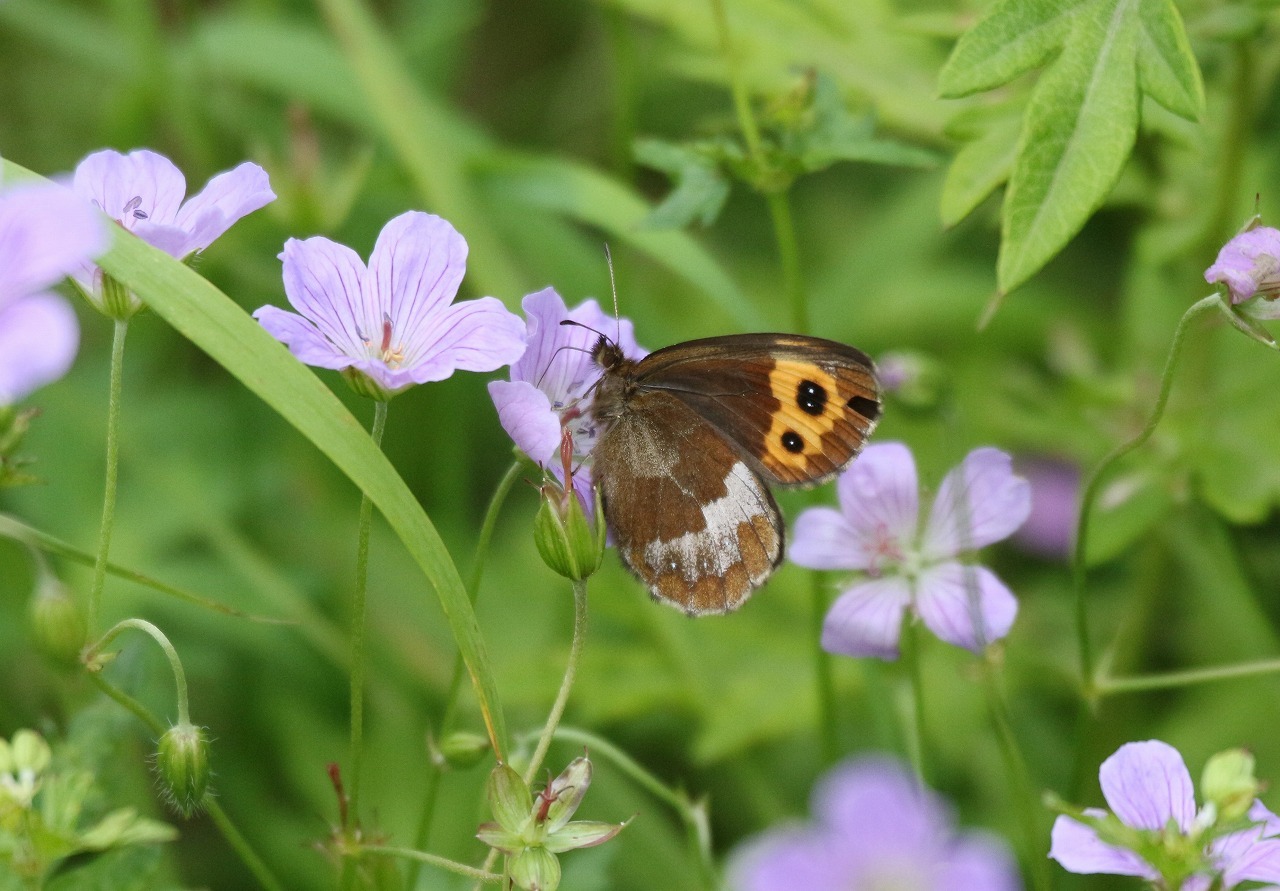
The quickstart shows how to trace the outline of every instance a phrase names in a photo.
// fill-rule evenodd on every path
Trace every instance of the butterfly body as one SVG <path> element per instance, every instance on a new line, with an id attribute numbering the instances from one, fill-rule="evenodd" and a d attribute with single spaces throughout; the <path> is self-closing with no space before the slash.
<path id="1" fill-rule="evenodd" d="M 602 336 L 592 354 L 603 372 L 590 412 L 602 431 L 593 451 L 593 474 L 600 486 L 606 519 L 624 563 L 648 585 L 654 597 L 692 614 L 732 611 L 766 580 L 782 559 L 784 546 L 781 516 L 767 485 L 807 485 L 831 478 L 852 461 L 879 418 L 879 387 L 871 360 L 858 350 L 829 340 L 784 334 L 750 334 L 691 341 L 659 350 L 638 361 L 625 358 L 617 345 Z"/>

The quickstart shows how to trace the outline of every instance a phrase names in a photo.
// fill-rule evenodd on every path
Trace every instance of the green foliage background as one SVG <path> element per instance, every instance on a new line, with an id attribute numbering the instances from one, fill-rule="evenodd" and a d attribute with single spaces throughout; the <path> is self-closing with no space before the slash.
<path id="1" fill-rule="evenodd" d="M 929 484 L 979 444 L 1089 466 L 1143 425 L 1177 318 L 1207 292 L 1201 273 L 1259 198 L 1265 221 L 1280 179 L 1275 86 L 1280 53 L 1272 4 L 1105 0 L 989 6 L 967 2 L 724 0 L 742 86 L 783 136 L 797 133 L 786 104 L 811 71 L 845 110 L 819 143 L 778 142 L 796 180 L 789 189 L 810 331 L 878 354 L 911 349 L 935 364 L 942 384 L 933 404 L 913 407 L 890 398 L 877 440 L 906 440 Z M 324 234 L 366 255 L 384 221 L 408 208 L 448 217 L 471 244 L 464 296 L 495 295 L 517 311 L 521 296 L 551 284 L 570 302 L 610 296 L 602 243 L 612 246 L 620 307 L 648 348 L 715 333 L 795 327 L 766 198 L 730 175 L 742 171 L 729 72 L 710 4 L 665 0 L 568 3 L 248 0 L 6 0 L 0 4 L 0 156 L 43 175 L 69 170 L 92 149 L 150 147 L 175 159 L 194 193 L 209 176 L 248 157 L 266 166 L 280 200 L 238 224 L 199 259 L 195 270 L 245 310 L 284 301 L 277 257 L 285 238 Z M 288 887 L 328 887 L 336 873 L 315 848 L 337 816 L 325 765 L 347 757 L 345 606 L 353 580 L 358 488 L 289 422 L 178 331 L 201 322 L 178 297 L 132 324 L 126 361 L 120 502 L 112 560 L 281 625 L 223 616 L 112 578 L 106 619 L 143 615 L 168 633 L 188 668 L 194 720 L 210 729 L 219 802 Z M 1280 358 L 1216 321 L 1193 330 L 1163 426 L 1108 484 L 1091 539 L 1088 597 L 1095 640 L 1115 676 L 1267 658 L 1278 650 Z M 737 615 L 693 621 L 653 605 L 610 555 L 591 585 L 591 631 L 566 721 L 609 738 L 669 784 L 708 798 L 716 850 L 805 810 L 810 785 L 825 767 L 815 692 L 809 574 L 788 565 Z M 1195 774 L 1209 753 L 1241 744 L 1256 752 L 1261 777 L 1280 777 L 1279 681 L 1269 676 L 1104 698 L 1095 714 L 1081 707 L 1068 565 L 1002 544 L 985 556 L 1020 597 L 1021 612 L 1001 655 L 1015 733 L 1037 787 L 1097 805 L 1096 765 L 1124 741 L 1159 737 L 1181 748 Z M 372 548 L 366 826 L 397 844 L 411 845 L 428 771 L 426 733 L 439 718 L 457 644 L 432 585 L 388 524 L 376 523 Z M 32 572 L 23 548 L 0 540 L 0 735 L 26 725 L 79 741 L 112 800 L 161 817 L 146 766 L 153 741 L 82 678 L 40 661 L 25 622 Z M 383 448 L 465 576 L 488 499 L 512 457 L 480 376 L 462 374 L 395 399 Z M 515 735 L 540 726 L 565 665 L 572 611 L 568 588 L 539 563 L 530 535 L 535 490 L 520 483 L 502 513 L 476 611 L 506 723 Z M 0 494 L 2 510 L 91 552 L 99 521 L 110 324 L 82 305 L 83 347 L 72 374 L 33 399 L 44 410 L 27 442 L 43 484 Z M 922 651 L 927 779 L 954 800 L 964 821 L 1020 839 L 1015 793 L 972 656 L 929 640 Z M 583 816 L 635 820 L 615 843 L 565 857 L 567 889 L 701 888 L 680 821 L 602 759 Z M 839 751 L 904 750 L 909 680 L 900 666 L 835 660 Z M 253 881 L 206 818 L 195 818 L 160 855 L 132 853 L 111 870 L 178 887 L 248 888 Z M 485 765 L 445 776 L 430 850 L 456 859 L 479 860 Z M 145 704 L 172 719 L 171 681 L 158 654 L 134 642 L 110 671 Z M 366 424 L 372 407 L 322 372 L 339 400 Z M 1052 867 L 1055 887 L 1108 887 Z M 90 572 L 65 560 L 58 570 L 82 594 Z M 828 493 L 782 495 L 787 516 Z M 285 400 L 299 393 L 269 374 L 261 386 Z M 558 743 L 551 766 L 567 763 L 578 747 Z M 429 871 L 420 887 L 463 887 Z M 466 726 L 483 727 L 468 695 Z"/>

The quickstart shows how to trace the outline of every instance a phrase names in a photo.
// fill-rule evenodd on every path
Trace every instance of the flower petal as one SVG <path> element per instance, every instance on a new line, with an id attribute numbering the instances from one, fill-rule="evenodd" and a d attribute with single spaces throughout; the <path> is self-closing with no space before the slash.
<path id="1" fill-rule="evenodd" d="M 953 560 L 929 568 L 921 573 L 917 581 L 915 608 L 925 625 L 943 641 L 977 652 L 1007 634 L 1017 613 L 1017 602 L 1015 597 L 994 573 L 982 566 L 964 565 Z"/>
<path id="2" fill-rule="evenodd" d="M 50 183 L 19 185 L 0 194 L 0 307 L 50 286 L 104 250 L 108 243 L 107 224 L 98 211 L 84 199 L 63 186 Z"/>
<path id="3" fill-rule="evenodd" d="M 899 575 L 858 583 L 845 591 L 833 604 L 824 621 L 821 643 L 822 647 L 829 652 L 857 657 L 870 656 L 886 659 L 896 659 L 898 652 L 898 644 L 903 613 L 910 600 L 910 589 L 905 579 Z"/>
<path id="4" fill-rule="evenodd" d="M 1010 455 L 989 446 L 971 451 L 961 464 L 944 478 L 932 508 L 922 541 L 921 552 L 926 559 L 945 559 L 998 541 L 1010 535 L 1026 520 L 1031 508 L 1030 486 L 1026 480 L 1012 473 Z"/>
<path id="5" fill-rule="evenodd" d="M 1280 280 L 1280 231 L 1270 227 L 1256 227 L 1235 236 L 1224 245 L 1214 263 L 1204 272 L 1207 283 L 1226 283 L 1233 305 L 1252 298 L 1258 290 L 1273 290 Z"/>
<path id="6" fill-rule="evenodd" d="M 837 861 L 844 860 L 840 849 L 843 839 L 826 836 L 798 826 L 786 826 L 768 831 L 742 844 L 731 858 L 727 869 L 728 887 L 734 891 L 835 891 L 848 887 L 848 877 Z"/>
<path id="7" fill-rule="evenodd" d="M 620 833 L 627 823 L 613 824 L 595 821 L 575 821 L 549 834 L 544 843 L 546 848 L 554 854 L 572 850 L 596 846 L 610 840 Z"/>
<path id="8" fill-rule="evenodd" d="M 382 330 L 384 313 L 393 321 L 395 337 L 403 344 L 406 366 L 412 366 L 425 359 L 428 353 L 423 344 L 441 324 L 437 317 L 453 302 L 464 274 L 467 254 L 467 243 L 447 221 L 437 216 L 410 210 L 392 219 L 382 229 L 370 257 L 369 274 L 365 282 L 365 303 L 374 316 L 359 321 L 371 329 Z"/>
<path id="9" fill-rule="evenodd" d="M 972 891 L 977 888 L 983 891 L 1021 891 L 1022 886 L 1015 861 L 1002 840 L 995 836 L 979 833 L 972 833 L 957 841 L 943 863 L 938 865 L 934 888 L 938 891 Z"/>
<path id="10" fill-rule="evenodd" d="M 1144 861 L 1132 852 L 1109 845 L 1101 841 L 1093 828 L 1065 815 L 1060 815 L 1055 820 L 1051 834 L 1051 846 L 1049 857 L 1055 860 L 1067 871 L 1079 874 L 1093 874 L 1100 873 L 1137 876 L 1153 879 L 1157 877 L 1156 872 Z M 1107 812 L 1091 808 L 1084 811 L 1090 816 L 1105 817 Z"/>
<path id="11" fill-rule="evenodd" d="M 1218 838 L 1209 846 L 1218 865 L 1223 871 L 1223 887 L 1230 888 L 1246 880 L 1255 881 L 1280 882 L 1280 838 L 1273 838 L 1280 830 L 1280 819 L 1260 802 L 1255 801 L 1249 812 L 1249 818 L 1260 825 Z"/>
<path id="12" fill-rule="evenodd" d="M 1099 777 L 1102 791 L 1110 809 L 1124 823 L 1134 829 L 1162 830 L 1171 818 L 1183 832 L 1190 830 L 1195 813 L 1194 791 L 1191 778 L 1179 751 L 1159 740 L 1125 743 L 1100 766 Z"/>
<path id="13" fill-rule="evenodd" d="M 273 201 L 277 197 L 270 188 L 268 174 L 258 165 L 251 162 L 244 162 L 233 169 L 214 176 L 202 191 L 182 205 L 176 216 L 176 224 L 189 234 L 186 252 L 174 256 L 183 257 L 192 252 L 204 250 L 239 219 Z"/>
<path id="14" fill-rule="evenodd" d="M 918 519 L 918 482 L 913 456 L 903 443 L 889 442 L 869 445 L 850 468 L 841 475 L 836 484 L 841 510 L 848 520 L 849 528 L 862 542 L 862 550 L 869 560 L 884 556 L 900 558 L 916 540 Z"/>
<path id="15" fill-rule="evenodd" d="M 125 155 L 113 150 L 104 150 L 90 154 L 77 165 L 73 179 L 73 188 L 76 193 L 96 203 L 101 210 L 131 231 L 135 224 L 145 220 L 155 224 L 173 224 L 186 191 L 185 177 L 167 157 L 142 148 Z"/>
<path id="16" fill-rule="evenodd" d="M 806 508 L 797 518 L 786 554 L 791 562 L 806 568 L 826 570 L 868 569 L 872 557 L 865 549 L 865 540 L 841 511 L 827 507 Z"/>
<path id="17" fill-rule="evenodd" d="M 12 404 L 24 398 L 35 390 L 63 376 L 72 365 L 79 343 L 79 328 L 75 312 L 65 299 L 52 294 L 36 294 L 0 307 L 0 407 Z"/>
<path id="18" fill-rule="evenodd" d="M 416 333 L 422 351 L 412 357 L 406 353 L 404 369 L 415 384 L 445 379 L 456 370 L 479 372 L 491 371 L 517 360 L 525 349 L 525 327 L 522 319 L 506 309 L 502 302 L 491 296 L 450 305 L 428 323 L 429 330 Z"/>
<path id="19" fill-rule="evenodd" d="M 559 450 L 561 435 L 560 422 L 545 393 L 525 381 L 490 381 L 488 391 L 494 403 L 502 427 L 518 448 L 540 465 L 554 464 Z"/>
<path id="20" fill-rule="evenodd" d="M 850 851 L 857 859 L 872 860 L 906 854 L 927 858 L 938 852 L 949 831 L 950 815 L 946 804 L 931 790 L 923 789 L 915 778 L 906 772 L 898 761 L 887 757 L 866 757 L 837 765 L 822 778 L 813 795 L 812 812 L 825 828 L 831 829 L 843 838 Z"/>
<path id="21" fill-rule="evenodd" d="M 282 342 L 299 361 L 311 366 L 339 370 L 352 366 L 355 360 L 348 356 L 322 335 L 313 323 L 297 314 L 286 311 L 268 304 L 256 310 L 253 315 L 274 338 Z"/>
<path id="22" fill-rule="evenodd" d="M 284 289 L 290 304 L 317 327 L 320 333 L 340 351 L 355 360 L 369 356 L 372 343 L 382 332 L 382 321 L 371 308 L 365 305 L 361 284 L 366 274 L 365 266 L 353 250 L 326 238 L 317 236 L 304 240 L 288 239 L 282 252 Z M 377 318 L 371 328 L 366 319 Z"/>

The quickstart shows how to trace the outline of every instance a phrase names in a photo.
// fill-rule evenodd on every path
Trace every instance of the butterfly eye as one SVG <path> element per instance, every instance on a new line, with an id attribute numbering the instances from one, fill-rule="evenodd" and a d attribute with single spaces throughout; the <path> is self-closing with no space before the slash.
<path id="1" fill-rule="evenodd" d="M 784 448 L 789 452 L 797 454 L 803 451 L 804 445 L 802 437 L 793 431 L 787 431 L 781 435 L 781 442 Z"/>
<path id="2" fill-rule="evenodd" d="M 804 380 L 798 385 L 797 396 L 797 401 L 801 409 L 810 415 L 818 416 L 824 413 L 828 397 L 826 390 L 818 384 L 810 380 Z"/>

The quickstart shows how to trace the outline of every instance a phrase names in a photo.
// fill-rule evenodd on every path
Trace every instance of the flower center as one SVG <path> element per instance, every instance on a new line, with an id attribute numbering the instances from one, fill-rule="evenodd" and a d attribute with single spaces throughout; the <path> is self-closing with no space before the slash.
<path id="1" fill-rule="evenodd" d="M 399 368 L 405 362 L 405 357 L 403 344 L 393 344 L 393 324 L 389 314 L 384 313 L 383 318 L 381 341 L 376 350 L 370 338 L 361 335 L 361 339 L 372 355 L 378 358 L 391 369 Z"/>
<path id="2" fill-rule="evenodd" d="M 869 563 L 867 571 L 870 576 L 879 577 L 887 567 L 901 566 L 905 570 L 909 568 L 907 564 L 907 557 L 896 535 L 892 533 L 884 523 L 878 523 L 871 538 Z"/>
<path id="3" fill-rule="evenodd" d="M 132 230 L 133 221 L 141 221 L 149 219 L 150 213 L 141 209 L 142 199 L 141 195 L 136 195 L 125 203 L 120 215 L 116 216 L 106 209 L 95 199 L 91 202 L 97 207 L 110 215 L 119 224 L 127 230 Z"/>

